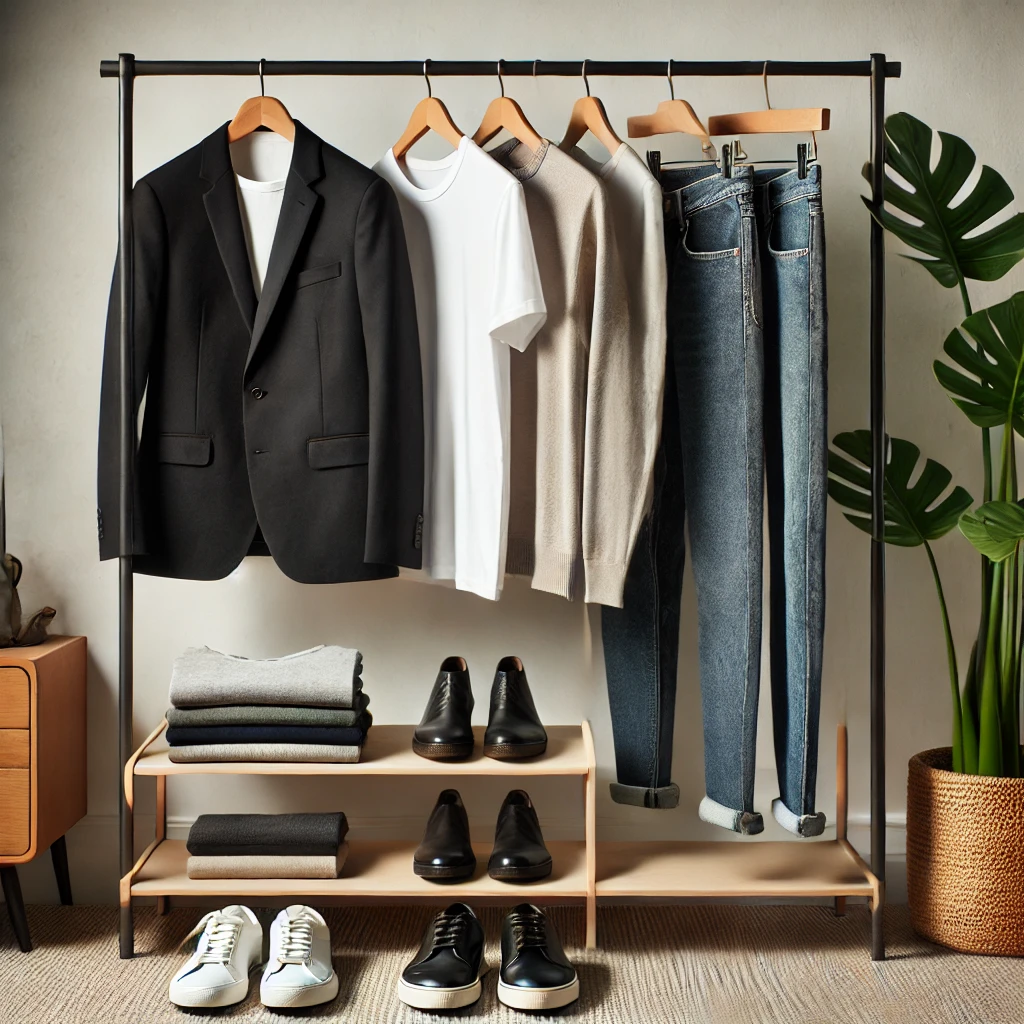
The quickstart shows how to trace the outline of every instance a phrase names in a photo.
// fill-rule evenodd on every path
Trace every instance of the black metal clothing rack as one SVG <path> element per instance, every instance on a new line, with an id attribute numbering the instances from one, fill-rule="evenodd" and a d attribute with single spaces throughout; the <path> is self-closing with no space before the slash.
<path id="1" fill-rule="evenodd" d="M 137 61 L 133 53 L 100 62 L 100 77 L 119 79 L 119 263 L 120 341 L 119 610 L 119 750 L 121 767 L 120 834 L 120 876 L 129 873 L 134 861 L 133 812 L 126 800 L 123 769 L 133 753 L 133 607 L 132 510 L 136 426 L 133 402 L 132 295 L 133 90 L 135 78 L 152 76 L 261 75 L 311 76 L 494 76 L 497 61 Z M 885 312 L 883 228 L 873 219 L 870 225 L 870 416 L 872 464 L 871 612 L 870 616 L 871 870 L 881 884 L 882 896 L 872 916 L 872 959 L 881 960 L 885 955 L 883 920 L 885 864 L 885 614 L 883 519 L 883 472 L 886 443 L 884 408 L 885 383 L 884 368 Z M 869 78 L 870 84 L 870 180 L 872 204 L 881 206 L 884 196 L 884 151 L 885 79 L 901 77 L 901 63 L 886 60 L 884 54 L 872 54 L 867 61 L 584 61 L 524 60 L 501 61 L 502 76 L 578 76 L 715 77 L 760 76 L 768 69 L 773 76 Z M 132 907 L 121 908 L 120 956 L 133 956 Z"/>

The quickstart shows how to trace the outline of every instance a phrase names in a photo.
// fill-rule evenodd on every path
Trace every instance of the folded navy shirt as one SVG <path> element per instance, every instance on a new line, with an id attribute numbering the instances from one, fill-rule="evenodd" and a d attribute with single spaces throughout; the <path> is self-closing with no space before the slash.
<path id="1" fill-rule="evenodd" d="M 198 817 L 191 827 L 186 844 L 189 854 L 198 856 L 267 855 L 294 856 L 334 856 L 348 833 L 347 819 L 343 812 L 330 813 L 254 814 L 205 814 Z"/>
<path id="2" fill-rule="evenodd" d="M 357 726 L 352 727 L 332 726 L 268 725 L 177 726 L 168 728 L 166 734 L 167 742 L 173 746 L 234 743 L 292 743 L 338 745 L 363 745 L 367 731 L 372 719 L 367 711 Z"/>

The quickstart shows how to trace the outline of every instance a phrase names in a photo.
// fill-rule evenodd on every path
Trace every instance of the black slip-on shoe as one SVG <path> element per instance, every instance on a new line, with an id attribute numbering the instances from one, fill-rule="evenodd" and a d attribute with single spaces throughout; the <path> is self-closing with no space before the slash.
<path id="1" fill-rule="evenodd" d="M 548 877 L 552 870 L 552 858 L 544 842 L 538 818 L 529 795 L 524 790 L 513 790 L 507 796 L 499 812 L 496 827 L 494 845 L 488 863 L 488 873 L 493 879 L 511 882 L 526 882 L 539 880 Z"/>
<path id="2" fill-rule="evenodd" d="M 412 746 L 415 753 L 429 759 L 443 761 L 456 761 L 468 758 L 473 754 L 474 742 L 471 720 L 474 703 L 467 663 L 462 657 L 448 657 L 442 663 L 420 723 L 414 732 Z"/>
<path id="3" fill-rule="evenodd" d="M 468 817 L 459 793 L 452 788 L 441 791 L 428 821 L 422 841 L 414 853 L 413 870 L 416 875 L 436 882 L 455 882 L 472 878 L 476 868 L 476 858 L 471 844 Z"/>
<path id="4" fill-rule="evenodd" d="M 522 662 L 518 657 L 510 656 L 502 659 L 498 664 L 491 690 L 488 725 L 484 736 L 484 752 L 486 756 L 501 760 L 514 760 L 542 755 L 547 749 L 547 733 L 538 716 Z"/>

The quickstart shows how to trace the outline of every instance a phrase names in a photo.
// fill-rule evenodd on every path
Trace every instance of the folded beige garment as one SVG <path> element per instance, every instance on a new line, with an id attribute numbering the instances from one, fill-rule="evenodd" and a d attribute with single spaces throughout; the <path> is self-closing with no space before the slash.
<path id="1" fill-rule="evenodd" d="M 224 879 L 228 878 L 255 879 L 265 878 L 326 879 L 339 877 L 347 857 L 349 844 L 344 841 L 339 848 L 336 856 L 247 855 L 231 856 L 189 856 L 187 864 L 187 876 L 191 879 Z"/>
<path id="2" fill-rule="evenodd" d="M 168 758 L 172 763 L 253 762 L 355 763 L 360 761 L 362 747 L 357 745 L 333 745 L 290 743 L 219 743 L 211 744 L 172 746 L 168 750 Z"/>

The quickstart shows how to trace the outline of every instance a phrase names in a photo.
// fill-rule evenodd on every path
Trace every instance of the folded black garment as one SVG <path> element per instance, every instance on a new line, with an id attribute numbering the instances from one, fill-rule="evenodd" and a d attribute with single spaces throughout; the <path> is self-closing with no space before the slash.
<path id="1" fill-rule="evenodd" d="M 369 723 L 369 713 L 366 713 L 364 720 L 358 727 L 334 727 L 279 725 L 262 725 L 169 727 L 166 734 L 167 742 L 173 746 L 233 743 L 291 743 L 337 745 L 363 745 Z"/>
<path id="2" fill-rule="evenodd" d="M 190 855 L 200 856 L 278 855 L 285 856 L 335 856 L 349 829 L 345 813 L 329 813 L 255 814 L 205 814 L 198 817 L 191 827 L 186 845 Z"/>

